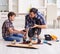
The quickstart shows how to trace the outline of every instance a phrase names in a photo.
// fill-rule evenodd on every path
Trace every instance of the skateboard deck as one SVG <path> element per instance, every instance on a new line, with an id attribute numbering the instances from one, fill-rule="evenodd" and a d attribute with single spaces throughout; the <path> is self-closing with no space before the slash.
<path id="1" fill-rule="evenodd" d="M 35 45 L 31 45 L 31 46 L 28 44 L 21 44 L 15 43 L 17 44 L 9 44 L 6 46 L 10 47 L 14 47 L 25 48 L 36 49 L 37 49 L 39 48 Z"/>

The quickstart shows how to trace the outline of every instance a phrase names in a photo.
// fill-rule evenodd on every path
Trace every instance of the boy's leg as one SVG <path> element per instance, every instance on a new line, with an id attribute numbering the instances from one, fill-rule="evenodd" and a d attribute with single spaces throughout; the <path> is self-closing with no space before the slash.
<path id="1" fill-rule="evenodd" d="M 23 34 L 10 34 L 10 36 L 5 38 L 4 39 L 4 40 L 9 41 L 17 40 L 15 41 L 19 42 L 22 37 L 24 40 L 26 32 L 22 31 Z"/>
<path id="2" fill-rule="evenodd" d="M 26 37 L 27 39 L 26 35 L 26 31 L 24 30 L 22 30 L 21 34 L 13 34 L 13 36 L 16 36 L 20 38 L 23 38 L 23 42 L 26 42 Z"/>
<path id="3" fill-rule="evenodd" d="M 15 41 L 20 42 L 21 39 L 18 37 L 11 36 L 9 37 L 4 38 L 5 41 L 12 41 L 17 40 Z"/>
<path id="4" fill-rule="evenodd" d="M 25 30 L 21 30 L 21 33 L 17 34 L 11 34 L 14 36 L 20 37 L 24 37 L 26 35 L 26 31 Z"/>
<path id="5" fill-rule="evenodd" d="M 22 34 L 13 34 L 14 37 L 23 38 L 23 42 L 26 42 L 26 36 Z"/>
<path id="6" fill-rule="evenodd" d="M 12 34 L 12 36 L 16 37 L 23 38 L 24 35 L 22 34 Z"/>

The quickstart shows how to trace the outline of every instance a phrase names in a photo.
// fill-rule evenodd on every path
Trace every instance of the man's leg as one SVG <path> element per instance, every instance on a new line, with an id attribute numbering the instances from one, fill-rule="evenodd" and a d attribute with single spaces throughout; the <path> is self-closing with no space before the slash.
<path id="1" fill-rule="evenodd" d="M 35 29 L 36 28 L 33 28 L 29 29 L 28 35 L 30 43 L 31 41 L 32 43 L 32 38 L 34 37 Z"/>
<path id="2" fill-rule="evenodd" d="M 38 28 L 37 33 L 38 44 L 41 43 L 40 37 L 39 36 L 41 32 L 41 29 Z"/>

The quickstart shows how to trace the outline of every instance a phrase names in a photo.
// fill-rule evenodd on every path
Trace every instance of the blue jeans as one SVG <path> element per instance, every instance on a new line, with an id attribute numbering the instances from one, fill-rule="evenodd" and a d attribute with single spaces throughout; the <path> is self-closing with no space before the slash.
<path id="1" fill-rule="evenodd" d="M 20 42 L 20 41 L 22 37 L 22 40 L 24 35 L 22 34 L 12 34 L 8 37 L 5 37 L 4 40 L 7 41 L 12 41 L 17 40 L 15 41 Z"/>

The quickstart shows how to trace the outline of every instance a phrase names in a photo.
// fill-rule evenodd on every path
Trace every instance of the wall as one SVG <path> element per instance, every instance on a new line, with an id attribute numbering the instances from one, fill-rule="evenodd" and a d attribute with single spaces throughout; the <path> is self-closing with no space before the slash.
<path id="1" fill-rule="evenodd" d="M 52 25 L 53 27 L 53 19 L 54 21 L 57 17 L 57 6 L 53 4 L 52 5 L 48 5 L 47 8 L 47 25 Z"/>

